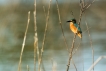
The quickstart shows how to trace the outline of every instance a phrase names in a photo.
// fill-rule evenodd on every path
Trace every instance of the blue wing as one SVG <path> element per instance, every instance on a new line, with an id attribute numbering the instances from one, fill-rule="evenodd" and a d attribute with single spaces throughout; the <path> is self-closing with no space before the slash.
<path id="1" fill-rule="evenodd" d="M 78 28 L 78 32 L 82 33 L 81 29 L 77 23 L 74 23 L 75 27 Z"/>

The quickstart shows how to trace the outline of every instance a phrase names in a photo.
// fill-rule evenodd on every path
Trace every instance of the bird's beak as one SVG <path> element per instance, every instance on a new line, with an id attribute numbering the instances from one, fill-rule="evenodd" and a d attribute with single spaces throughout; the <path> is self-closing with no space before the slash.
<path id="1" fill-rule="evenodd" d="M 66 21 L 69 22 L 73 22 L 71 21 Z"/>

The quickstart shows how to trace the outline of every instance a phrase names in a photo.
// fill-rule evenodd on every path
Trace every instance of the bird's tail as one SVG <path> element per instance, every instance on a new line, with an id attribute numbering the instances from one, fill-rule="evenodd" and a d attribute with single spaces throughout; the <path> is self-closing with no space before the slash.
<path id="1" fill-rule="evenodd" d="M 78 33 L 77 35 L 82 39 L 82 33 Z"/>

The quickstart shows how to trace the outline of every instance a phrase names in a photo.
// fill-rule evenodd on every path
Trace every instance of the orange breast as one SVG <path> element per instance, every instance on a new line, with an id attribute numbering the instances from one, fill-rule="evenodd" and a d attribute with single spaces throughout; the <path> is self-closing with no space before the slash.
<path id="1" fill-rule="evenodd" d="M 72 32 L 77 33 L 77 29 L 71 21 L 70 26 L 70 30 L 71 28 Z"/>

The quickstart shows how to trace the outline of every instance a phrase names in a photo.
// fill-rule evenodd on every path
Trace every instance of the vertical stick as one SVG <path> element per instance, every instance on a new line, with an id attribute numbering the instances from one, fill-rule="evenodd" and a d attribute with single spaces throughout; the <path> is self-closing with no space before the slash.
<path id="1" fill-rule="evenodd" d="M 68 61 L 67 70 L 65 71 L 69 71 L 70 63 L 70 62 L 72 58 L 72 54 L 74 47 L 75 40 L 76 36 L 76 34 L 75 34 L 73 39 L 72 46 L 70 50 L 69 60 Z"/>
<path id="2" fill-rule="evenodd" d="M 27 25 L 24 37 L 22 47 L 20 57 L 18 68 L 18 71 L 21 71 L 21 64 L 22 56 L 25 44 L 27 31 L 29 26 L 30 18 L 30 10 L 28 13 L 28 18 Z"/>
<path id="3" fill-rule="evenodd" d="M 68 52 L 70 57 L 71 57 L 69 60 L 69 64 L 67 66 L 71 65 L 70 64 L 71 59 L 72 58 L 72 54 L 70 55 L 71 50 L 70 53 L 68 47 L 66 40 L 63 29 L 61 21 L 60 13 L 58 3 L 58 1 L 56 0 L 57 10 L 58 11 L 59 23 L 61 27 L 62 33 L 66 47 L 66 48 Z M 76 67 L 74 61 L 72 61 L 73 64 L 76 70 L 78 69 Z M 72 44 L 73 46 L 74 49 L 74 44 Z M 73 16 L 73 11 L 72 14 Z M 73 53 L 73 48 L 72 51 Z M 69 69 L 68 67 L 67 69 Z M 76 36 L 76 35 L 75 34 L 75 36 Z"/>
<path id="4" fill-rule="evenodd" d="M 62 33 L 64 40 L 66 47 L 67 51 L 69 52 L 68 46 L 66 40 L 63 29 L 61 21 L 60 13 L 58 3 L 58 1 L 56 0 L 57 10 L 58 12 L 59 22 L 62 32 Z"/>
<path id="5" fill-rule="evenodd" d="M 106 60 L 106 56 L 100 56 L 90 67 L 87 71 L 91 71 L 94 67 L 101 59 L 105 58 Z"/>
<path id="6" fill-rule="evenodd" d="M 36 0 L 35 0 L 34 5 L 34 33 L 35 31 L 34 38 L 34 71 L 36 71 L 36 52 L 37 50 L 38 61 L 39 63 L 39 54 L 38 41 L 37 30 L 36 17 Z"/>
<path id="7" fill-rule="evenodd" d="M 30 71 L 29 68 L 28 64 L 27 67 L 27 71 Z"/>
<path id="8" fill-rule="evenodd" d="M 43 51 L 45 43 L 46 36 L 48 28 L 49 17 L 51 4 L 51 0 L 50 0 L 48 8 L 47 18 L 46 19 L 46 23 L 44 35 L 42 45 L 40 58 L 39 65 L 39 69 L 38 67 L 39 70 L 37 71 L 41 71 L 40 70 L 42 59 Z M 45 11 L 45 10 L 44 9 L 44 11 Z M 45 15 L 46 17 L 46 14 Z"/>
<path id="9" fill-rule="evenodd" d="M 87 29 L 88 33 L 91 46 L 92 52 L 92 59 L 93 57 L 92 62 L 94 65 L 94 49 L 92 45 L 92 41 L 89 29 L 87 22 L 85 22 L 86 24 Z M 93 70 L 94 71 L 94 67 Z"/>

